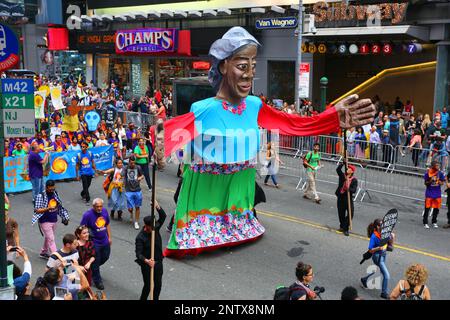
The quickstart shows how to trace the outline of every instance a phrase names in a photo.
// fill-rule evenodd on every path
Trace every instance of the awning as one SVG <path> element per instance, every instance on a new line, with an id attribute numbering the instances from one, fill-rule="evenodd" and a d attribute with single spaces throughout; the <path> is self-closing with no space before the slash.
<path id="1" fill-rule="evenodd" d="M 303 34 L 303 37 L 313 39 L 320 38 L 320 40 L 361 40 L 361 37 L 364 37 L 364 40 L 376 40 L 381 37 L 385 37 L 385 40 L 411 40 L 415 39 L 428 42 L 430 37 L 430 29 L 426 27 L 407 25 L 401 25 L 397 26 L 364 27 L 323 28 L 317 28 L 317 33 L 309 33 Z"/>

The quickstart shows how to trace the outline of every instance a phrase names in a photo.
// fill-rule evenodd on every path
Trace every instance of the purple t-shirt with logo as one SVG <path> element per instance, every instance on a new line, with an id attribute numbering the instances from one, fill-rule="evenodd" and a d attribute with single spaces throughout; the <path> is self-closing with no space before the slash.
<path id="1" fill-rule="evenodd" d="M 39 223 L 56 223 L 57 221 L 58 213 L 57 215 L 58 209 L 58 204 L 55 198 L 55 193 L 50 193 L 52 194 L 47 193 L 48 201 L 48 206 L 52 208 L 54 208 L 44 213 L 42 217 L 39 219 Z"/>
<path id="2" fill-rule="evenodd" d="M 438 181 L 445 181 L 445 177 L 443 173 L 440 171 L 432 177 L 432 181 L 430 185 L 426 187 L 426 198 L 438 199 L 441 198 L 441 186 Z M 424 177 L 425 181 L 429 181 L 430 177 L 429 171 L 425 173 Z"/>
<path id="3" fill-rule="evenodd" d="M 91 209 L 84 213 L 81 221 L 80 225 L 86 225 L 89 229 L 95 246 L 109 246 L 109 240 L 107 231 L 107 227 L 110 223 L 110 219 L 107 210 L 103 208 L 100 214 L 96 213 L 94 209 Z"/>
<path id="4" fill-rule="evenodd" d="M 34 152 L 31 152 L 28 159 L 29 169 L 29 176 L 31 179 L 34 178 L 42 178 L 43 176 L 43 166 L 41 163 L 42 159 L 43 160 L 39 154 Z"/>

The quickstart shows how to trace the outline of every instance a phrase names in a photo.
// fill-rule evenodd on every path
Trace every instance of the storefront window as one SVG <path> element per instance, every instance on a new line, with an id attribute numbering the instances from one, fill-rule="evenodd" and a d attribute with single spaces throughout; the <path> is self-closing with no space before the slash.
<path id="1" fill-rule="evenodd" d="M 170 89 L 172 88 L 174 79 L 178 78 L 189 77 L 189 62 L 184 60 L 168 59 L 161 59 L 159 63 L 160 75 L 160 82 L 161 88 Z"/>
<path id="2" fill-rule="evenodd" d="M 268 61 L 268 89 L 269 97 L 275 99 L 280 99 L 289 103 L 289 104 L 294 103 L 295 97 L 295 76 L 294 72 L 295 68 L 295 61 Z"/>
<path id="3" fill-rule="evenodd" d="M 122 90 L 126 91 L 127 87 L 131 84 L 131 63 L 129 59 L 115 58 L 111 58 L 109 65 L 109 77 L 108 81 L 114 80 L 114 83 Z"/>

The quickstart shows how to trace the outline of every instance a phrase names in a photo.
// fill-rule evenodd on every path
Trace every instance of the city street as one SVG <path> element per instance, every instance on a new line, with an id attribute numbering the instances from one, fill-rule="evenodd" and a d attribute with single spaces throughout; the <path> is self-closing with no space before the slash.
<path id="1" fill-rule="evenodd" d="M 394 251 L 388 254 L 387 264 L 391 277 L 389 287 L 391 291 L 410 263 L 423 263 L 429 270 L 428 286 L 433 299 L 449 299 L 448 286 L 450 279 L 450 250 L 449 244 L 450 232 L 441 228 L 425 230 L 421 223 L 421 206 L 409 200 L 390 198 L 382 198 L 378 195 L 372 195 L 372 200 L 367 199 L 362 203 L 357 203 L 353 231 L 349 238 L 337 232 L 338 223 L 334 185 L 317 183 L 322 201 L 320 205 L 302 198 L 302 193 L 295 190 L 298 180 L 290 177 L 278 176 L 282 188 L 264 187 L 268 202 L 257 207 L 258 216 L 266 230 L 265 235 L 257 242 L 181 260 L 165 259 L 161 299 L 168 300 L 176 299 L 199 300 L 257 299 L 271 300 L 276 286 L 289 285 L 295 281 L 295 267 L 298 260 L 312 265 L 315 275 L 313 286 L 319 285 L 325 287 L 326 292 L 322 295 L 323 299 L 339 299 L 343 288 L 350 285 L 356 287 L 361 297 L 368 300 L 379 300 L 380 290 L 365 290 L 360 287 L 359 280 L 365 273 L 371 262 L 359 263 L 368 245 L 366 226 L 376 218 L 382 218 L 390 208 L 399 209 L 399 220 L 395 229 L 397 241 Z M 111 225 L 113 240 L 111 258 L 101 269 L 108 299 L 138 300 L 142 286 L 141 270 L 134 261 L 134 241 L 138 232 L 133 228 L 126 212 L 124 222 L 113 221 Z M 43 240 L 37 226 L 31 227 L 32 205 L 30 192 L 10 196 L 12 208 L 9 214 L 19 222 L 21 242 L 28 252 L 33 266 L 32 284 L 43 272 L 46 262 L 38 257 Z M 81 184 L 77 182 L 59 182 L 57 188 L 65 206 L 72 216 L 68 227 L 58 223 L 56 235 L 58 249 L 62 246 L 63 235 L 74 231 L 81 219 L 82 213 L 90 208 L 80 199 Z M 174 210 L 173 195 L 177 185 L 176 166 L 171 163 L 164 172 L 157 174 L 157 198 L 168 216 L 161 232 L 164 246 L 167 242 L 169 235 L 165 228 Z M 99 177 L 93 181 L 91 198 L 100 197 L 106 200 L 102 187 L 103 177 Z M 150 193 L 145 186 L 144 206 L 141 217 L 150 213 L 149 205 Z M 445 224 L 446 208 L 443 208 L 438 220 L 439 225 Z M 263 181 L 258 179 L 259 184 L 263 186 Z"/>

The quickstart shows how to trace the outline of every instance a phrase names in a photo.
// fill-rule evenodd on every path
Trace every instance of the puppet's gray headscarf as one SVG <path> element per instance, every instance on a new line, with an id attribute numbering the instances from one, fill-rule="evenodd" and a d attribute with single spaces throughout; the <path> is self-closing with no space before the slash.
<path id="1" fill-rule="evenodd" d="M 208 79 L 211 84 L 217 93 L 222 79 L 222 74 L 220 73 L 219 66 L 220 62 L 231 56 L 238 51 L 243 47 L 249 44 L 255 44 L 256 46 L 260 46 L 260 43 L 242 27 L 233 27 L 224 34 L 222 38 L 214 42 L 211 47 L 209 53 L 213 60 L 212 62 L 212 66 L 209 72 Z"/>

